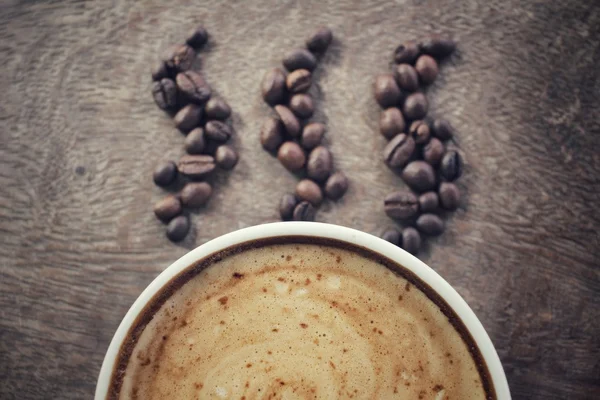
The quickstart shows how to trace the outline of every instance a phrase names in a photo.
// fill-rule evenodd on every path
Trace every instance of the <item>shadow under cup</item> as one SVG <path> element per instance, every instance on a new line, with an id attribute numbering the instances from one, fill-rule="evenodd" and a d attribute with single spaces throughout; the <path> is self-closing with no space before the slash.
<path id="1" fill-rule="evenodd" d="M 456 291 L 434 271 L 412 255 L 381 239 L 363 232 L 335 225 L 310 222 L 283 222 L 250 227 L 219 237 L 191 251 L 163 271 L 141 294 L 126 314 L 111 342 L 102 365 L 95 393 L 96 400 L 117 398 L 129 358 L 143 330 L 165 302 L 179 289 L 210 265 L 231 255 L 267 246 L 286 244 L 313 244 L 342 249 L 369 259 L 385 266 L 397 275 L 405 279 L 426 295 L 450 321 L 465 343 L 478 370 L 487 398 L 494 399 L 510 399 L 510 393 L 504 372 L 492 342 L 474 313 Z"/>

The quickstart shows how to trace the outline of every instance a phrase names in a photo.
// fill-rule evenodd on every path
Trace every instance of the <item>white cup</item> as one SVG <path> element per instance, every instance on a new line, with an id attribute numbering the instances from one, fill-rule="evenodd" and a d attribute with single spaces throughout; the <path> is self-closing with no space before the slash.
<path id="1" fill-rule="evenodd" d="M 246 228 L 221 236 L 202 245 L 183 256 L 167 268 L 144 290 L 131 307 L 120 324 L 110 344 L 102 365 L 96 388 L 95 399 L 100 400 L 106 399 L 121 346 L 137 318 L 151 299 L 173 278 L 201 259 L 235 245 L 260 239 L 289 236 L 299 236 L 332 239 L 364 247 L 396 262 L 414 274 L 433 289 L 453 310 L 462 321 L 478 347 L 488 369 L 497 400 L 510 400 L 511 396 L 505 374 L 496 351 L 488 335 L 480 322 L 471 309 L 458 293 L 437 273 L 417 258 L 396 246 L 375 236 L 357 230 L 330 224 L 307 222 L 280 222 Z"/>

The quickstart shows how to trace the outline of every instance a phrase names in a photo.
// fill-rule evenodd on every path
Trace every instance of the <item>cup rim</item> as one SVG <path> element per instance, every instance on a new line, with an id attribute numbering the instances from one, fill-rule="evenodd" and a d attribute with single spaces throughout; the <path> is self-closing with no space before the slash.
<path id="1" fill-rule="evenodd" d="M 332 239 L 363 247 L 390 259 L 407 269 L 424 282 L 443 299 L 459 318 L 470 334 L 478 349 L 487 368 L 496 396 L 497 400 L 510 400 L 511 397 L 505 373 L 493 343 L 476 315 L 454 288 L 435 271 L 419 259 L 395 245 L 373 235 L 354 229 L 333 224 L 314 222 L 275 222 L 241 229 L 218 237 L 188 252 L 162 271 L 140 294 L 121 321 L 111 341 L 103 361 L 96 386 L 95 400 L 105 400 L 110 386 L 113 370 L 123 342 L 136 320 L 147 304 L 173 278 L 200 260 L 210 255 L 236 245 L 251 241 L 282 236 L 299 236 Z"/>

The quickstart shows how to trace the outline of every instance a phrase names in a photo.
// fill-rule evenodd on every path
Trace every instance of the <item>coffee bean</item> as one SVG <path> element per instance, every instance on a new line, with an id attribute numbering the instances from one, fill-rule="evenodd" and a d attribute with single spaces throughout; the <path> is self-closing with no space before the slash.
<path id="1" fill-rule="evenodd" d="M 283 141 L 284 135 L 284 128 L 283 124 L 280 119 L 274 118 L 269 118 L 265 120 L 261 129 L 260 138 L 261 143 L 264 149 L 270 152 L 275 152 L 279 147 Z"/>
<path id="2" fill-rule="evenodd" d="M 231 109 L 229 105 L 222 99 L 218 97 L 211 97 L 205 105 L 205 114 L 207 119 L 226 120 L 231 114 Z"/>
<path id="3" fill-rule="evenodd" d="M 424 213 L 433 212 L 437 211 L 439 206 L 439 200 L 438 196 L 436 192 L 430 191 L 432 192 L 427 192 L 420 195 L 418 199 L 420 211 Z"/>
<path id="4" fill-rule="evenodd" d="M 201 154 L 205 150 L 206 146 L 206 140 L 204 136 L 204 131 L 201 127 L 197 127 L 188 133 L 184 142 L 185 151 L 189 154 Z"/>
<path id="5" fill-rule="evenodd" d="M 383 154 L 385 162 L 390 168 L 399 168 L 404 166 L 410 159 L 415 149 L 415 143 L 412 138 L 404 134 L 400 134 L 391 139 L 384 149 Z"/>
<path id="6" fill-rule="evenodd" d="M 181 131 L 185 133 L 190 131 L 199 125 L 202 118 L 203 111 L 201 107 L 195 104 L 189 104 L 184 107 L 175 115 L 174 120 L 175 126 Z"/>
<path id="7" fill-rule="evenodd" d="M 221 143 L 227 142 L 233 134 L 232 128 L 227 124 L 221 121 L 213 120 L 206 123 L 205 128 L 205 134 L 207 138 L 216 142 Z"/>
<path id="8" fill-rule="evenodd" d="M 190 46 L 186 45 L 176 45 L 167 50 L 163 56 L 163 60 L 165 64 L 167 71 L 174 76 L 177 72 L 181 72 L 189 70 L 191 68 L 196 57 L 196 53 Z"/>
<path id="9" fill-rule="evenodd" d="M 299 121 L 290 109 L 282 105 L 276 105 L 275 110 L 279 117 L 285 128 L 286 133 L 291 137 L 295 138 L 299 136 L 301 132 L 301 127 Z"/>
<path id="10" fill-rule="evenodd" d="M 152 88 L 152 94 L 155 102 L 157 106 L 161 109 L 165 110 L 174 109 L 177 104 L 177 89 L 175 84 L 172 80 L 167 78 L 164 78 L 159 81 L 154 82 Z"/>
<path id="11" fill-rule="evenodd" d="M 441 140 L 445 141 L 451 139 L 454 134 L 454 129 L 448 121 L 444 119 L 435 119 L 433 123 L 432 130 L 433 128 L 433 134 Z"/>
<path id="12" fill-rule="evenodd" d="M 153 174 L 153 180 L 156 185 L 163 187 L 167 186 L 174 182 L 177 176 L 177 168 L 174 162 L 169 161 L 160 164 L 156 168 Z"/>
<path id="13" fill-rule="evenodd" d="M 427 163 L 423 161 L 413 161 L 406 166 L 402 172 L 401 176 L 405 183 L 411 187 L 414 190 L 418 192 L 424 192 L 432 189 L 435 187 L 436 181 L 435 173 L 432 167 Z"/>
<path id="14" fill-rule="evenodd" d="M 225 170 L 230 170 L 234 168 L 238 161 L 238 155 L 236 151 L 231 146 L 225 145 L 221 145 L 216 149 L 215 154 L 215 161 L 217 165 L 221 168 Z"/>
<path id="15" fill-rule="evenodd" d="M 309 50 L 314 53 L 323 53 L 327 49 L 331 42 L 333 37 L 332 30 L 324 26 L 317 29 L 312 35 L 310 35 L 306 42 L 306 45 Z"/>
<path id="16" fill-rule="evenodd" d="M 214 171 L 215 167 L 214 157 L 208 155 L 185 155 L 180 158 L 177 164 L 178 171 L 183 175 L 193 180 L 202 179 Z"/>
<path id="17" fill-rule="evenodd" d="M 444 229 L 444 223 L 442 219 L 438 216 L 434 214 L 426 213 L 418 217 L 416 221 L 416 226 L 419 231 L 427 235 L 434 236 L 440 235 Z"/>
<path id="18" fill-rule="evenodd" d="M 375 97 L 380 106 L 385 109 L 391 107 L 398 105 L 401 102 L 402 94 L 395 80 L 392 75 L 388 74 L 382 74 L 377 76 L 374 85 L 374 89 Z"/>
<path id="19" fill-rule="evenodd" d="M 387 195 L 384 199 L 384 212 L 391 218 L 403 220 L 409 219 L 417 215 L 419 208 L 418 198 L 410 191 L 398 191 Z"/>
<path id="20" fill-rule="evenodd" d="M 455 184 L 446 182 L 441 182 L 439 190 L 439 196 L 441 204 L 444 209 L 451 210 L 455 210 L 459 207 L 460 203 L 460 191 Z"/>
<path id="21" fill-rule="evenodd" d="M 202 76 L 202 75 L 194 71 L 187 71 L 177 74 L 176 79 L 177 88 L 185 99 L 190 102 L 199 104 L 203 104 L 207 102 L 211 95 L 212 91 L 210 87 Z"/>
<path id="22" fill-rule="evenodd" d="M 323 138 L 326 131 L 326 128 L 324 124 L 316 122 L 314 122 L 306 125 L 302 131 L 301 144 L 305 149 L 310 150 L 316 147 L 321 143 Z"/>
<path id="23" fill-rule="evenodd" d="M 428 143 L 424 146 L 423 151 L 423 158 L 426 162 L 435 167 L 439 164 L 444 154 L 445 150 L 443 143 L 439 139 L 435 138 L 431 138 Z"/>
<path id="24" fill-rule="evenodd" d="M 284 67 L 289 71 L 292 71 L 300 69 L 305 69 L 311 71 L 315 69 L 317 62 L 315 57 L 312 53 L 305 49 L 298 48 L 291 51 L 284 57 L 283 62 Z"/>
<path id="25" fill-rule="evenodd" d="M 191 30 L 187 36 L 186 43 L 190 46 L 196 49 L 200 48 L 207 42 L 208 38 L 208 33 L 205 28 L 201 24 Z"/>
<path id="26" fill-rule="evenodd" d="M 453 53 L 456 47 L 456 43 L 452 39 L 442 36 L 438 34 L 433 34 L 426 39 L 420 43 L 419 48 L 422 53 L 430 55 L 438 59 L 441 59 L 448 56 Z"/>
<path id="27" fill-rule="evenodd" d="M 313 206 L 318 207 L 321 203 L 323 199 L 323 195 L 321 189 L 318 184 L 313 181 L 309 179 L 303 179 L 298 182 L 295 193 L 299 200 L 304 200 L 310 202 Z"/>
<path id="28" fill-rule="evenodd" d="M 406 118 L 410 120 L 421 119 L 427 115 L 428 109 L 428 103 L 427 99 L 424 94 L 420 92 L 416 92 L 408 96 L 405 101 L 403 107 L 403 113 Z"/>
<path id="29" fill-rule="evenodd" d="M 316 210 L 315 209 L 310 202 L 306 201 L 302 201 L 295 207 L 292 218 L 295 221 L 314 221 L 315 217 Z"/>
<path id="30" fill-rule="evenodd" d="M 310 152 L 307 162 L 306 167 L 308 177 L 318 182 L 323 182 L 329 177 L 333 169 L 333 158 L 331 153 L 325 146 L 318 146 Z"/>
<path id="31" fill-rule="evenodd" d="M 416 72 L 417 72 L 421 82 L 426 85 L 432 83 L 436 78 L 439 72 L 438 65 L 434 58 L 428 55 L 421 55 L 417 60 L 415 66 Z"/>
<path id="32" fill-rule="evenodd" d="M 291 220 L 293 216 L 294 210 L 297 204 L 298 204 L 298 200 L 296 199 L 295 195 L 287 193 L 283 195 L 280 201 L 279 206 L 279 212 L 282 220 L 286 221 L 287 220 Z"/>
<path id="33" fill-rule="evenodd" d="M 152 65 L 151 72 L 152 78 L 154 81 L 158 81 L 164 78 L 168 78 L 168 72 L 166 67 L 164 61 L 160 60 L 158 60 Z"/>
<path id="34" fill-rule="evenodd" d="M 395 78 L 398 85 L 400 89 L 408 91 L 413 92 L 417 90 L 419 86 L 419 77 L 414 67 L 408 64 L 404 63 L 397 66 L 395 70 Z"/>
<path id="35" fill-rule="evenodd" d="M 277 104 L 281 104 L 285 99 L 286 93 L 286 77 L 284 72 L 278 68 L 274 68 L 274 69 L 267 71 L 262 81 L 261 86 L 262 95 L 265 102 L 273 106 Z"/>
<path id="36" fill-rule="evenodd" d="M 164 222 L 168 222 L 177 215 L 181 213 L 182 209 L 181 203 L 179 199 L 173 195 L 169 195 L 164 198 L 155 204 L 154 208 L 154 212 L 157 218 Z"/>
<path id="37" fill-rule="evenodd" d="M 421 245 L 421 238 L 419 232 L 415 228 L 411 227 L 407 227 L 402 231 L 401 246 L 404 250 L 412 254 L 417 254 L 418 251 Z"/>
<path id="38" fill-rule="evenodd" d="M 304 152 L 298 144 L 294 142 L 289 141 L 282 144 L 279 148 L 277 157 L 283 166 L 290 171 L 294 172 L 298 171 L 304 167 L 306 161 L 306 157 Z"/>
<path id="39" fill-rule="evenodd" d="M 381 134 L 389 140 L 395 136 L 403 132 L 405 128 L 405 122 L 402 114 L 400 110 L 396 107 L 392 107 L 382 111 L 380 115 L 379 126 Z"/>
<path id="40" fill-rule="evenodd" d="M 348 179 L 343 172 L 336 172 L 329 177 L 325 184 L 324 190 L 327 197 L 333 200 L 337 200 L 341 198 L 346 192 L 348 188 L 349 184 Z"/>
<path id="41" fill-rule="evenodd" d="M 167 226 L 166 235 L 168 239 L 174 242 L 178 242 L 184 239 L 189 232 L 190 226 L 189 220 L 187 216 L 181 215 L 171 220 Z"/>
<path id="42" fill-rule="evenodd" d="M 420 52 L 419 47 L 417 43 L 413 41 L 408 41 L 399 45 L 394 51 L 394 58 L 395 62 L 399 64 L 404 63 L 412 64 L 418 57 Z"/>
<path id="43" fill-rule="evenodd" d="M 399 246 L 401 242 L 401 234 L 399 230 L 395 228 L 390 228 L 386 230 L 385 230 L 381 236 L 381 238 L 397 246 Z"/>
<path id="44" fill-rule="evenodd" d="M 287 76 L 286 81 L 286 86 L 289 92 L 293 93 L 297 93 L 306 92 L 310 87 L 312 83 L 312 76 L 309 70 L 303 69 L 299 69 L 292 72 Z"/>
<path id="45" fill-rule="evenodd" d="M 311 96 L 307 94 L 295 94 L 290 100 L 289 107 L 295 115 L 299 118 L 309 118 L 313 115 L 314 111 L 314 107 L 313 100 Z"/>
<path id="46" fill-rule="evenodd" d="M 180 198 L 183 205 L 187 207 L 193 208 L 197 208 L 202 206 L 207 203 L 212 193 L 212 189 L 211 185 L 205 182 L 190 182 L 185 185 L 180 194 Z"/>
<path id="47" fill-rule="evenodd" d="M 421 120 L 417 120 L 412 122 L 409 129 L 409 134 L 414 140 L 417 145 L 423 144 L 428 142 L 430 137 L 430 129 L 428 125 L 425 121 Z"/>
<path id="48" fill-rule="evenodd" d="M 454 151 L 448 151 L 443 157 L 441 161 L 440 168 L 440 173 L 446 180 L 451 182 L 457 179 L 461 176 L 462 172 L 463 164 L 462 158 L 458 152 Z"/>

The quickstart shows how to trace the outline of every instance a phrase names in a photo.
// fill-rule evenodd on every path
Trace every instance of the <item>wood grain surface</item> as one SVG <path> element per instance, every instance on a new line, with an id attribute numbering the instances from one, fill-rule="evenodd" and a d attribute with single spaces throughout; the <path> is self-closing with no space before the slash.
<path id="1" fill-rule="evenodd" d="M 515 399 L 600 399 L 600 56 L 600 7 L 597 1 L 577 0 L 549 1 L 531 0 L 281 1 L 255 0 L 244 2 L 200 1 L 0 1 L 0 10 L 0 216 L 0 399 L 91 398 L 104 354 L 121 318 L 145 286 L 173 261 L 197 245 L 232 230 L 278 219 L 276 205 L 283 192 L 293 190 L 296 179 L 260 147 L 258 132 L 264 118 L 272 113 L 259 96 L 259 82 L 265 70 L 278 65 L 285 51 L 302 44 L 306 33 L 322 23 L 334 29 L 335 41 L 317 70 L 318 84 L 312 90 L 320 110 L 314 119 L 329 124 L 328 140 L 338 168 L 351 177 L 351 189 L 340 203 L 323 205 L 316 219 L 378 234 L 391 223 L 382 211 L 382 196 L 405 184 L 382 164 L 383 138 L 376 132 L 379 110 L 370 91 L 374 75 L 388 70 L 393 48 L 401 41 L 438 31 L 452 35 L 459 41 L 459 51 L 443 66 L 441 76 L 428 92 L 432 115 L 446 116 L 458 130 L 458 146 L 467 163 L 460 184 L 466 195 L 461 208 L 447 220 L 446 234 L 430 241 L 420 257 L 450 282 L 474 309 L 496 345 Z M 182 41 L 186 31 L 202 21 L 213 36 L 200 64 L 209 82 L 234 108 L 235 144 L 242 158 L 234 172 L 217 176 L 214 195 L 207 207 L 193 214 L 194 230 L 181 245 L 166 241 L 163 227 L 152 214 L 152 206 L 164 193 L 150 181 L 156 162 L 183 154 L 183 137 L 151 100 L 149 66 L 163 47 Z"/>

